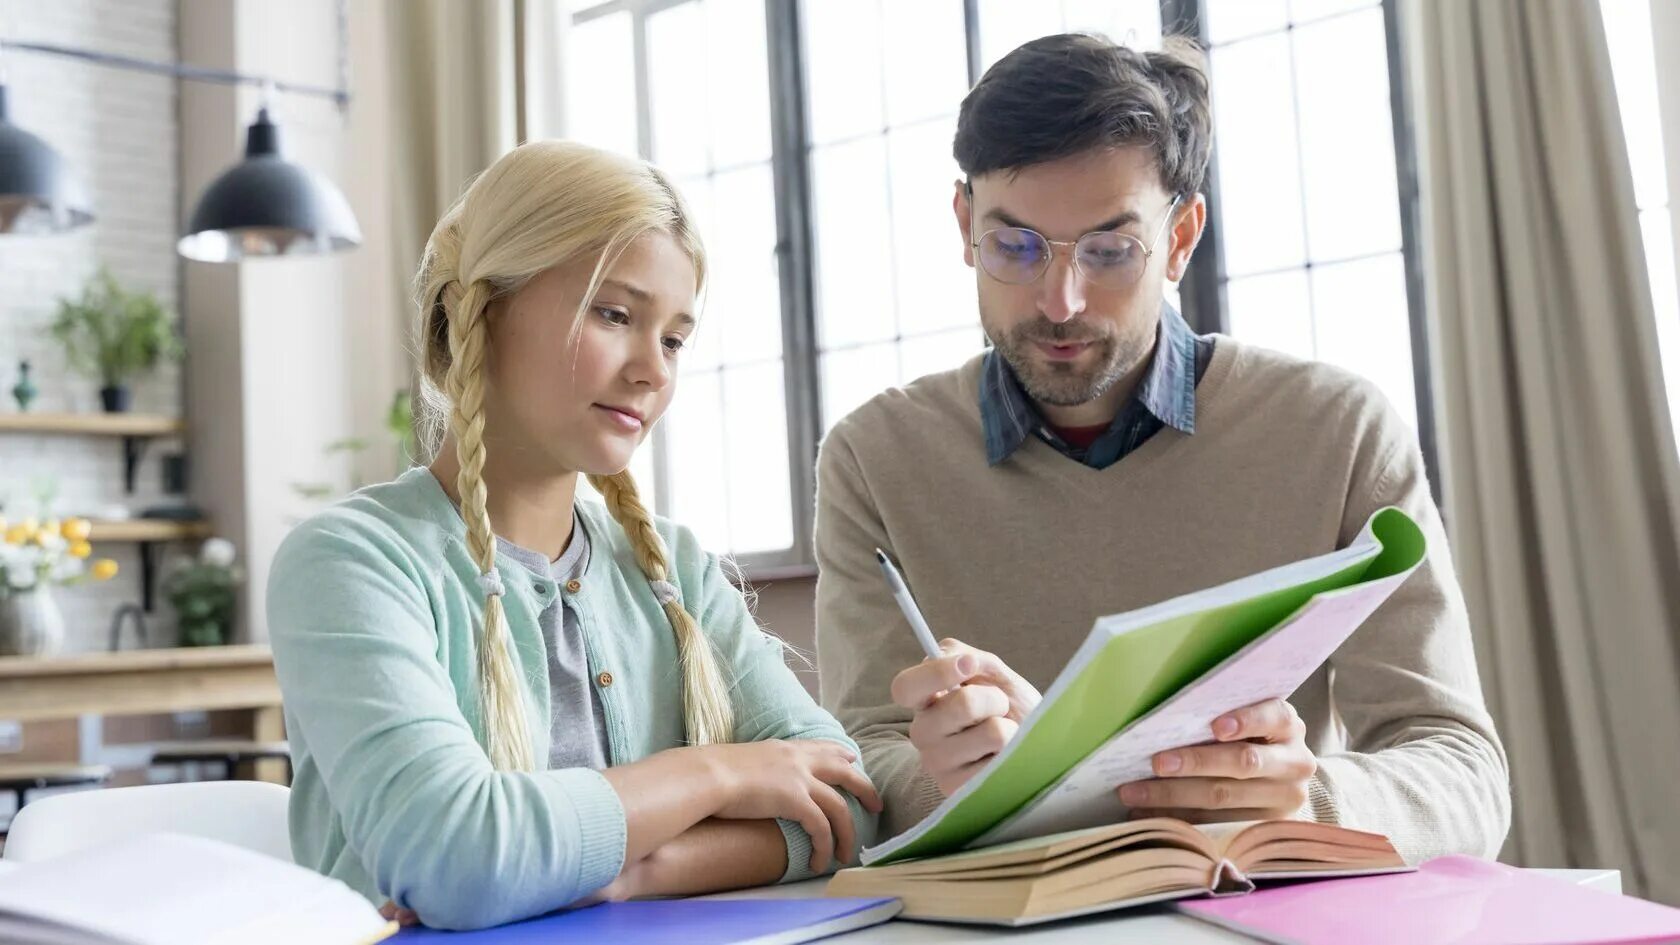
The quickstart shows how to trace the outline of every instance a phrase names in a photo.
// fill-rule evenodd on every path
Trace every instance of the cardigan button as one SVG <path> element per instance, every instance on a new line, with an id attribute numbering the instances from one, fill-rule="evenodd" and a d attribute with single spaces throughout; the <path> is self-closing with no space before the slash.
<path id="1" fill-rule="evenodd" d="M 577 594 L 581 589 L 581 583 L 577 580 L 574 579 L 567 582 L 565 588 L 568 593 Z"/>
<path id="2" fill-rule="evenodd" d="M 597 681 L 602 688 L 610 687 L 613 682 L 613 675 L 609 672 L 602 672 L 597 676 Z"/>

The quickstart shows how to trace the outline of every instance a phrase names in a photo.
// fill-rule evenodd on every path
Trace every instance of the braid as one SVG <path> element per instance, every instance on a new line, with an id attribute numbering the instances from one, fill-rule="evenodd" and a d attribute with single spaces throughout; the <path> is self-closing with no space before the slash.
<path id="1" fill-rule="evenodd" d="M 516 672 L 505 625 L 499 587 L 495 587 L 495 539 L 487 507 L 487 491 L 482 477 L 486 456 L 483 412 L 485 361 L 489 330 L 486 312 L 490 291 L 488 285 L 478 281 L 461 290 L 458 282 L 445 287 L 445 301 L 453 315 L 449 320 L 449 341 L 452 357 L 445 384 L 455 407 L 450 417 L 460 469 L 456 482 L 471 555 L 487 579 L 483 624 L 476 653 L 480 711 L 487 753 L 495 769 L 529 771 L 535 769 L 527 726 L 522 686 Z"/>
<path id="2" fill-rule="evenodd" d="M 680 601 L 672 597 L 662 599 L 662 606 L 675 634 L 683 680 L 683 697 L 686 737 L 692 745 L 723 743 L 733 740 L 733 709 L 714 651 L 692 615 L 685 609 Z M 639 566 L 649 582 L 668 583 L 668 564 L 664 545 L 628 471 L 609 476 L 588 476 L 589 481 L 600 493 L 610 513 L 629 536 Z"/>

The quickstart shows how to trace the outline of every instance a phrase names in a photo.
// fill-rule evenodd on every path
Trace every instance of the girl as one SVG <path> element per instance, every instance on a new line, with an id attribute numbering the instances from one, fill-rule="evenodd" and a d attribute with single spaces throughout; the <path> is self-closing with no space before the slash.
<path id="1" fill-rule="evenodd" d="M 433 230 L 420 271 L 423 396 L 437 458 L 389 483 L 365 489 L 302 524 L 284 541 L 271 571 L 268 620 L 295 767 L 290 815 L 294 857 L 409 918 L 440 928 L 482 928 L 601 898 L 689 893 L 795 879 L 823 872 L 871 839 L 880 800 L 856 763 L 856 747 L 784 666 L 781 644 L 757 629 L 742 597 L 688 530 L 649 515 L 626 468 L 633 451 L 669 405 L 705 262 L 689 213 L 670 182 L 651 166 L 567 142 L 545 141 L 516 148 L 478 178 Z M 586 475 L 605 503 L 576 499 L 577 476 Z"/>

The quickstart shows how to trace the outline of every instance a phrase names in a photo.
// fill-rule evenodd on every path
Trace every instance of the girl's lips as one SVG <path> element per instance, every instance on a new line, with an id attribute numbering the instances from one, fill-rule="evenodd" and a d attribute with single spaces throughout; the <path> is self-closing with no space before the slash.
<path id="1" fill-rule="evenodd" d="M 604 414 L 608 421 L 625 432 L 639 432 L 643 426 L 643 421 L 634 415 L 615 408 L 595 403 L 594 408 Z"/>

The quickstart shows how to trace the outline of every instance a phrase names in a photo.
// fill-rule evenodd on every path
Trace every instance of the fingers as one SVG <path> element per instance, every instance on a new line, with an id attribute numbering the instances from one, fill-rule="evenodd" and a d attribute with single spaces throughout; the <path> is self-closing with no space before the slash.
<path id="1" fill-rule="evenodd" d="M 1275 812 L 1297 810 L 1306 800 L 1305 782 L 1270 780 L 1238 780 L 1227 778 L 1188 777 L 1139 781 L 1124 785 L 1119 790 L 1120 801 L 1133 811 L 1172 808 L 1208 810 L 1262 809 Z"/>
<path id="2" fill-rule="evenodd" d="M 941 657 L 927 659 L 900 672 L 892 681 L 891 694 L 895 704 L 912 711 L 919 711 L 932 702 L 940 693 L 959 687 L 979 670 L 979 662 L 974 653 L 964 646 L 958 645 L 957 649 L 950 649 Z"/>
<path id="3" fill-rule="evenodd" d="M 1008 715 L 1010 707 L 1009 700 L 1002 690 L 989 685 L 972 684 L 949 691 L 918 713 L 912 721 L 911 741 L 923 740 L 932 741 L 964 731 L 987 718 Z"/>
<path id="4" fill-rule="evenodd" d="M 378 910 L 381 917 L 387 920 L 394 920 L 396 916 L 397 908 L 392 901 L 387 900 Z"/>
<path id="5" fill-rule="evenodd" d="M 842 862 L 848 862 L 853 858 L 855 850 L 855 830 L 849 807 L 841 796 L 828 785 L 813 781 L 811 796 L 828 818 L 835 838 L 833 851 L 834 857 Z"/>
<path id="6" fill-rule="evenodd" d="M 419 924 L 418 915 L 412 910 L 397 907 L 394 902 L 387 900 L 379 909 L 380 916 L 388 921 L 397 921 L 400 926 L 407 927 Z"/>
<path id="7" fill-rule="evenodd" d="M 1221 744 L 1195 746 L 1158 753 L 1152 760 L 1152 768 L 1156 776 L 1166 778 L 1205 777 L 1240 779 L 1307 779 L 1317 771 L 1316 759 L 1310 751 L 1301 743 L 1267 744 L 1243 741 Z"/>
<path id="8" fill-rule="evenodd" d="M 985 760 L 1003 749 L 1019 730 L 1019 724 L 1005 717 L 995 716 L 979 722 L 964 731 L 941 739 L 921 751 L 923 766 L 942 781 L 946 774 L 971 763 Z"/>
<path id="9" fill-rule="evenodd" d="M 1270 742 L 1281 742 L 1304 739 L 1305 727 L 1292 705 L 1283 699 L 1271 699 L 1230 712 L 1215 719 L 1211 726 L 1214 737 L 1223 742 L 1252 739 L 1258 739 Z"/>
<path id="10" fill-rule="evenodd" d="M 800 806 L 793 818 L 808 834 L 812 843 L 812 851 L 809 867 L 815 873 L 820 874 L 826 871 L 833 854 L 834 836 L 828 815 L 816 801 L 807 796 L 804 804 Z"/>

